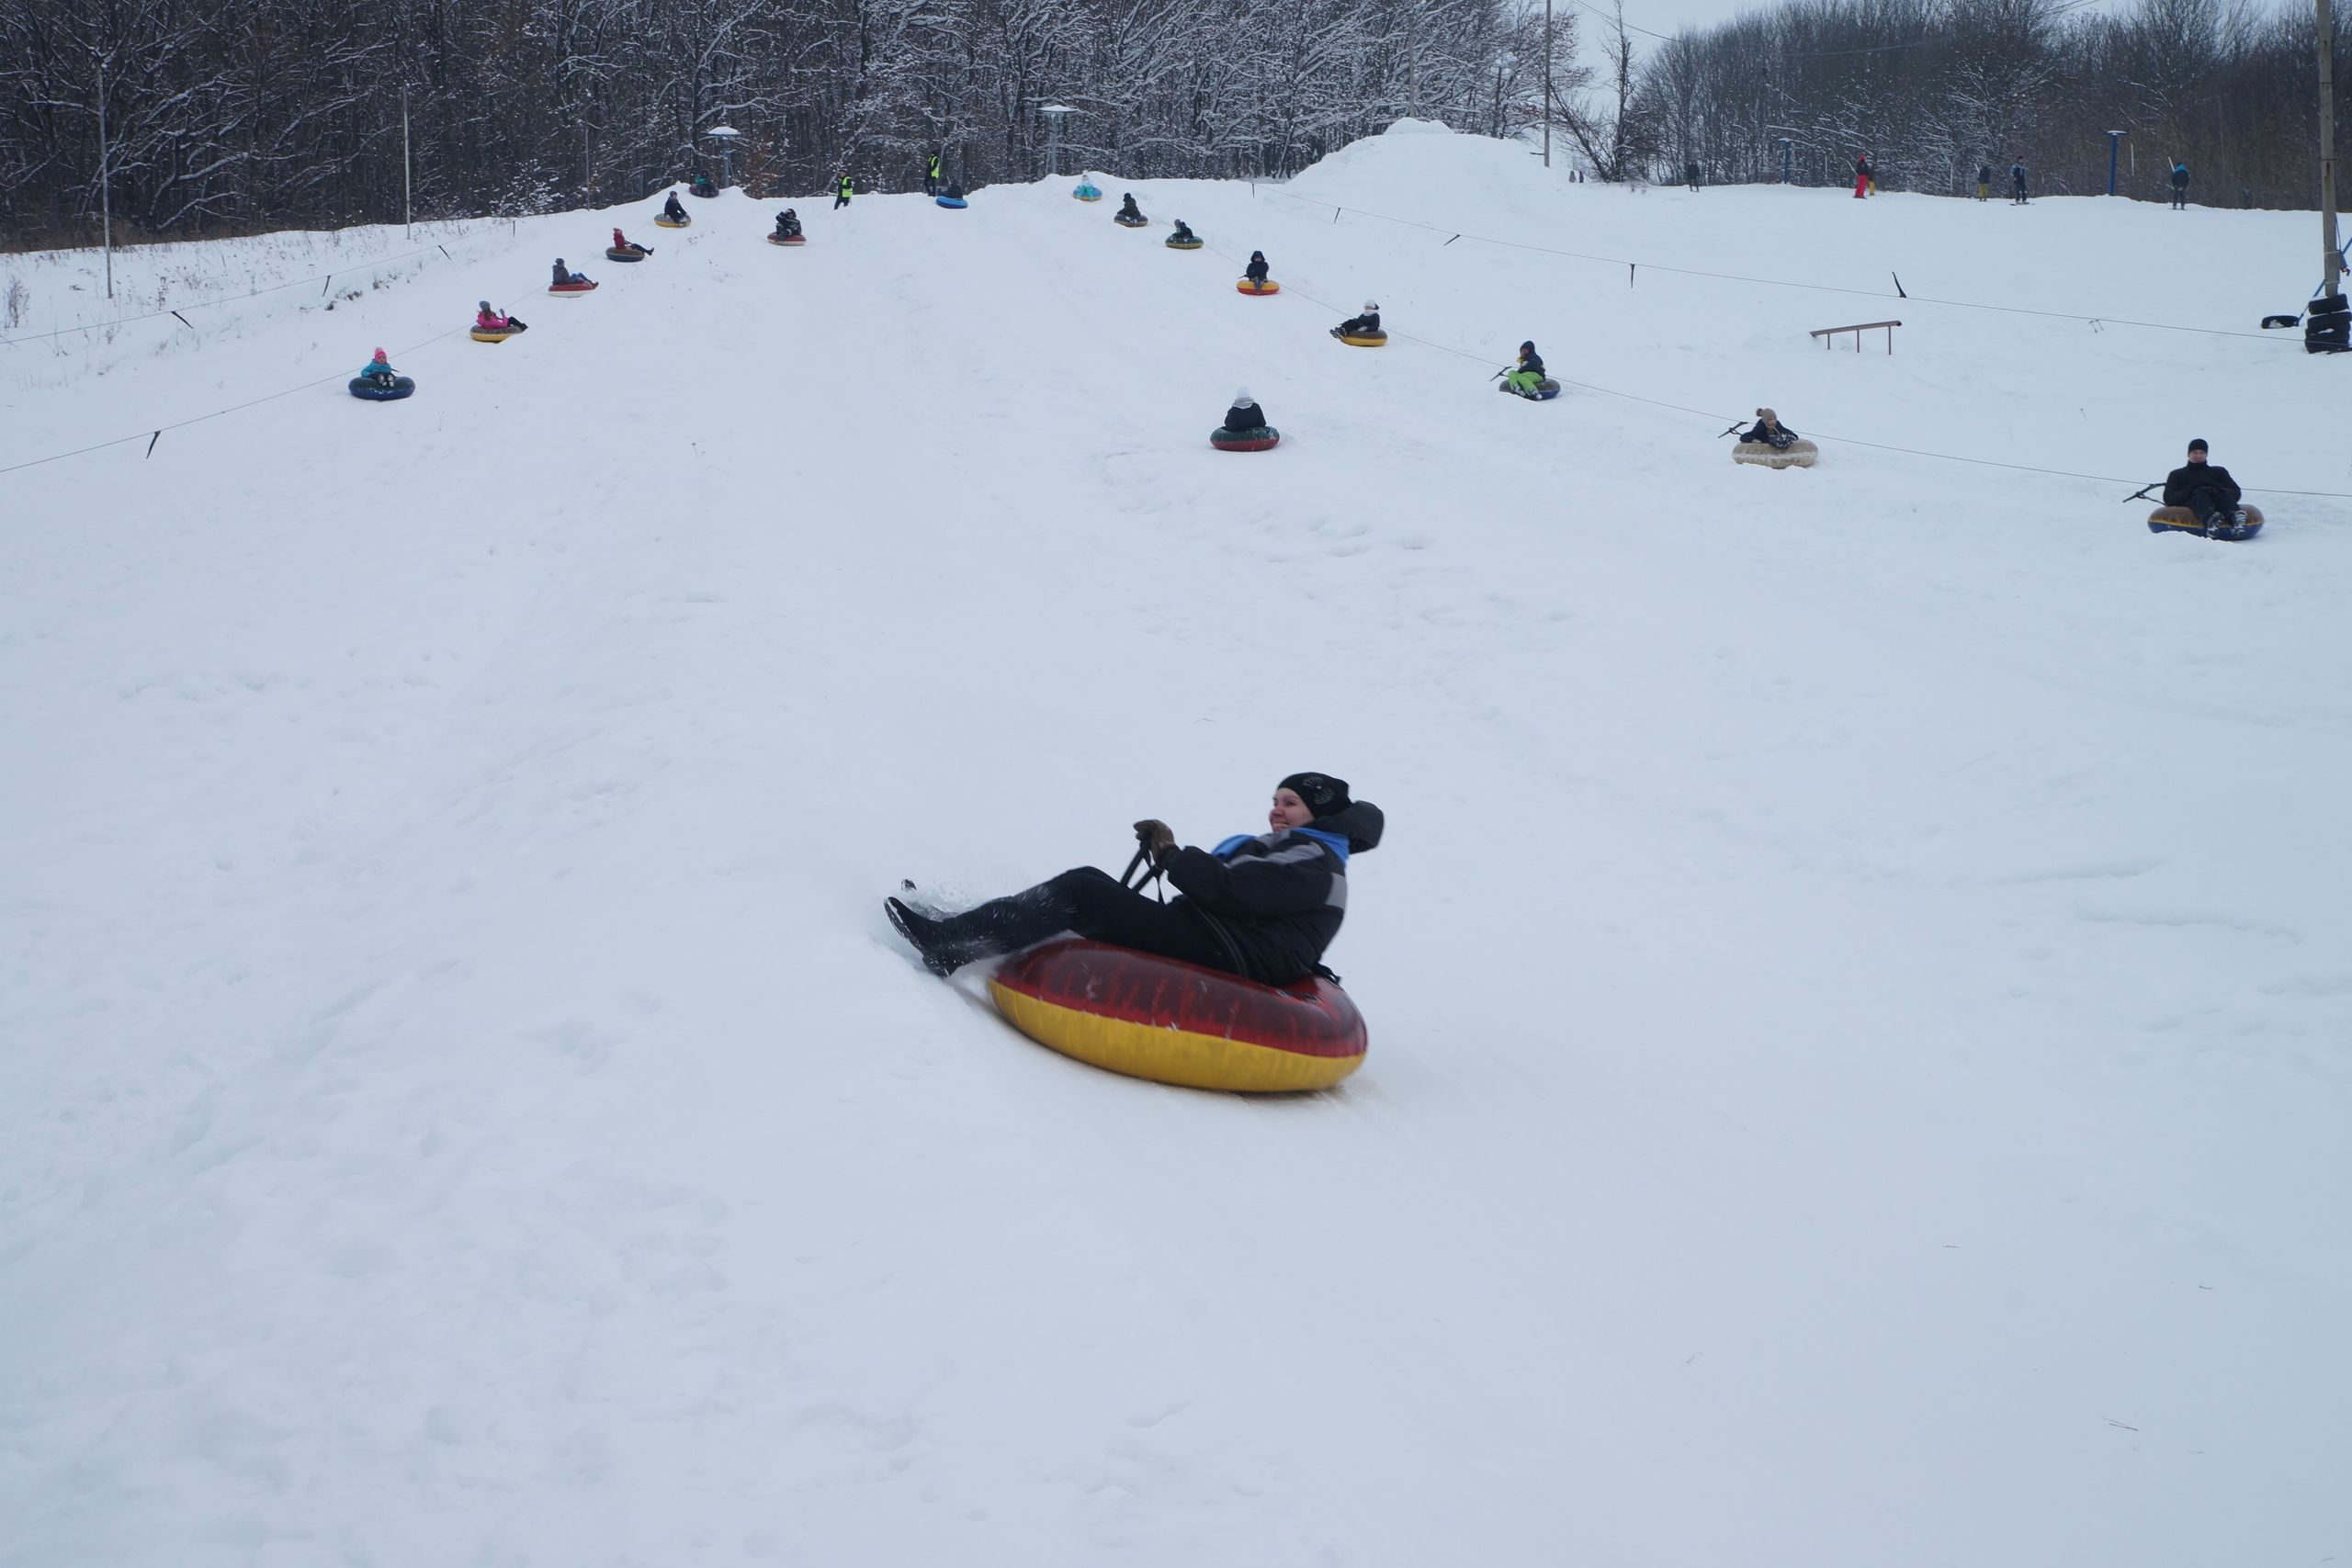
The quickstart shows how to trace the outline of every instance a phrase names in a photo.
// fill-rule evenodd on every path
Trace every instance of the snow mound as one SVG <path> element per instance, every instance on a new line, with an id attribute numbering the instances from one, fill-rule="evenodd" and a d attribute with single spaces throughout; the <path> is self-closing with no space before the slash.
<path id="1" fill-rule="evenodd" d="M 2305 219 L 2079 201 L 2009 207 L 1772 189 L 1626 192 L 1569 184 L 1519 146 L 1399 126 L 1275 186 L 1107 180 L 1209 242 L 1179 255 L 1047 183 L 982 190 L 953 216 L 917 197 L 803 200 L 805 249 L 763 244 L 775 202 L 707 201 L 640 266 L 583 260 L 660 202 L 473 227 L 447 254 L 396 264 L 397 229 L 343 237 L 375 271 L 0 355 L 0 468 L 129 435 L 130 444 L 0 475 L 0 1564 L 1125 1562 L 2192 1565 L 2339 1556 L 2347 1266 L 2342 1146 L 2352 1010 L 2346 502 L 2256 492 L 2271 523 L 2253 545 L 2152 536 L 2126 494 L 2202 434 L 2247 485 L 2340 492 L 2341 366 L 2248 329 L 2301 299 Z M 1035 1046 L 911 962 L 879 911 L 903 876 L 951 904 L 1125 854 L 1146 815 L 1202 843 L 1255 827 L 1276 778 L 1330 770 L 1388 812 L 1331 959 L 1371 1026 L 1368 1065 L 1333 1094 L 1254 1101 L 1117 1079 Z M 1760 402 L 1823 448 L 1811 471 L 1735 468 L 1716 433 Z M 85 320 L 97 257 L 0 261 L 40 323 Z M 1246 382 L 1284 440 L 1244 463 L 1200 439 Z M 1490 374 L 1532 336 L 1568 391 L 1544 405 L 1496 395 Z M 236 242 L 206 276 L 308 278 L 294 249 Z M 342 384 L 379 343 L 419 393 L 369 407 Z M 1894 354 L 1823 350 L 1810 329 L 1900 315 Z M 1324 335 L 1369 293 L 1397 336 L 1374 355 Z M 481 298 L 532 322 L 502 346 L 464 336 Z M 578 303 L 539 297 L 558 254 L 605 284 Z M 1256 247 L 1284 291 L 1247 300 L 1230 280 Z"/>

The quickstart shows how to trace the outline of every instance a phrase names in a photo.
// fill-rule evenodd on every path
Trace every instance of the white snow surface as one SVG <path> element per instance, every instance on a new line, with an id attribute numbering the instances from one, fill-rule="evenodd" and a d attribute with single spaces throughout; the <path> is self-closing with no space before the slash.
<path id="1" fill-rule="evenodd" d="M 1770 188 L 1638 192 L 1567 183 L 1515 147 L 1405 126 L 1291 183 L 995 186 L 956 213 L 910 197 L 803 202 L 805 249 L 762 244 L 775 203 L 695 202 L 691 231 L 652 230 L 654 203 L 450 231 L 447 256 L 6 352 L 2 467 L 309 385 L 232 416 L 1 477 L 0 1563 L 49 1564 L 973 1564 L 2227 1565 L 2344 1561 L 2352 952 L 2346 502 L 2255 492 L 2271 525 L 2246 545 L 2149 535 L 2121 486 L 1936 461 L 1839 439 L 2154 479 L 2199 434 L 2248 487 L 2349 492 L 2342 364 L 2271 339 L 2124 327 L 1625 269 L 1487 240 L 1760 277 L 2242 332 L 2306 295 L 2310 219 L 2064 199 L 2026 207 Z M 1368 1065 L 1334 1092 L 1252 1100 L 1112 1077 L 1038 1047 L 913 963 L 880 913 L 902 875 L 952 902 L 1124 859 L 1146 815 L 1195 843 L 1257 828 L 1275 778 L 1335 772 L 1389 815 L 1330 957 L 1371 1024 Z M 318 241 L 290 237 L 122 254 L 123 303 L 146 310 L 167 276 L 306 276 Z M 1589 388 L 1732 416 L 1769 402 L 1825 453 L 1811 472 L 1736 468 L 1716 423 Z M 93 319 L 87 254 L 7 259 L 33 331 Z M 1526 336 L 1575 387 L 1542 406 L 1498 396 L 1487 376 Z M 1269 455 L 1218 455 L 1204 437 L 1244 382 L 1284 434 Z M 371 406 L 341 385 L 380 344 L 420 392 Z M 1806 329 L 1891 316 L 1895 352 L 1821 349 Z M 1399 340 L 1358 352 L 1324 330 L 1370 294 Z M 533 323 L 503 347 L 462 335 L 483 295 Z M 577 302 L 540 292 L 555 254 L 605 283 Z M 1231 288 L 1252 246 L 1287 288 L 1260 300 Z M 613 221 L 657 251 L 638 267 L 599 259 Z M 1107 221 L 1126 188 L 1158 221 L 1139 235 Z M 363 259 L 415 249 L 396 228 L 348 242 Z M 1164 249 L 1180 216 L 1215 249 Z"/>

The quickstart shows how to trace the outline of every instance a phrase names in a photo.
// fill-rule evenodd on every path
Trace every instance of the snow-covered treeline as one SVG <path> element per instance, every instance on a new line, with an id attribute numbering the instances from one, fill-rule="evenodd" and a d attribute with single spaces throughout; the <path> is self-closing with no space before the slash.
<path id="1" fill-rule="evenodd" d="M 1062 163 L 1131 176 L 1286 173 L 1405 114 L 1498 133 L 1541 113 L 1543 27 L 1509 0 L 1271 0 L 1246 7 L 1214 0 L 0 0 L 0 221 L 22 236 L 87 227 L 99 209 L 101 80 L 117 222 L 156 232 L 398 219 L 403 206 L 402 109 L 406 104 L 418 215 L 520 211 L 635 197 L 656 185 L 720 166 L 709 128 L 738 128 L 737 177 L 762 194 L 808 194 L 845 164 L 864 188 L 907 188 L 933 152 L 966 185 L 1046 174 L 1046 103 L 1076 107 L 1063 130 Z M 1564 17 L 1554 27 L 1555 60 L 1572 61 L 1576 32 Z"/>
<path id="2" fill-rule="evenodd" d="M 2266 13 L 2233 0 L 2144 0 L 2109 14 L 2086 14 L 2064 0 L 1793 0 L 1663 44 L 1648 60 L 1637 98 L 1644 147 L 1669 177 L 1695 159 L 1718 180 L 1779 179 L 1781 138 L 1790 138 L 1792 176 L 1804 184 L 1850 182 L 1855 154 L 1871 151 L 1883 186 L 1973 195 L 1977 168 L 1989 162 L 1999 184 L 2016 157 L 2029 164 L 2034 192 L 2092 194 L 2107 189 L 2109 130 L 2130 130 L 2119 166 L 2118 192 L 2160 199 L 2175 158 L 2191 169 L 2190 200 L 2205 205 L 2309 208 L 2317 205 L 2315 21 L 2308 5 Z"/>

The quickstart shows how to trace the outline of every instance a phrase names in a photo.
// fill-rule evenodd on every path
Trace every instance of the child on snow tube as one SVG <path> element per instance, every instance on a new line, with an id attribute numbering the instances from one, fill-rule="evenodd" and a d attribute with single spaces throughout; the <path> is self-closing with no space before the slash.
<path id="1" fill-rule="evenodd" d="M 1506 376 L 1506 387 L 1523 395 L 1532 395 L 1537 390 L 1545 375 L 1544 366 L 1532 341 L 1523 342 L 1520 348 L 1517 367 Z"/>
<path id="2" fill-rule="evenodd" d="M 557 258 L 553 265 L 552 283 L 557 286 L 571 284 L 582 284 L 589 281 L 585 276 L 569 271 L 564 258 Z"/>
<path id="3" fill-rule="evenodd" d="M 1270 267 L 1261 251 L 1253 251 L 1244 275 L 1249 281 L 1256 285 L 1262 285 L 1267 281 L 1270 272 Z"/>
<path id="4" fill-rule="evenodd" d="M 1247 389 L 1237 389 L 1223 422 L 1223 429 L 1237 435 L 1265 428 L 1269 424 L 1261 408 Z"/>
<path id="5" fill-rule="evenodd" d="M 712 179 L 707 175 L 695 177 L 690 190 L 699 197 L 715 197 L 718 193 L 718 188 Z"/>
<path id="6" fill-rule="evenodd" d="M 1334 334 L 1342 337 L 1376 337 L 1384 335 L 1376 301 L 1368 299 L 1364 302 L 1363 313 L 1341 323 Z"/>
<path id="7" fill-rule="evenodd" d="M 639 254 L 650 254 L 645 247 L 627 241 L 623 231 L 616 226 L 612 231 L 612 248 L 616 251 L 634 252 Z"/>
<path id="8" fill-rule="evenodd" d="M 1141 212 L 1134 196 L 1129 193 L 1123 195 L 1123 207 L 1115 216 L 1119 221 L 1139 224 L 1148 221 Z"/>
<path id="9" fill-rule="evenodd" d="M 1758 423 L 1739 435 L 1741 443 L 1760 443 L 1769 445 L 1778 451 L 1786 451 L 1798 438 L 1796 432 L 1781 424 L 1774 411 L 1769 408 L 1758 408 L 1756 412 Z"/>
<path id="10" fill-rule="evenodd" d="M 1182 220 L 1176 220 L 1170 243 L 1187 244 L 1197 243 L 1198 237 Z"/>
<path id="11" fill-rule="evenodd" d="M 787 209 L 779 213 L 775 220 L 775 235 L 779 238 L 797 238 L 802 236 L 802 228 L 794 209 Z"/>
<path id="12" fill-rule="evenodd" d="M 475 330 L 481 332 L 505 332 L 525 330 L 525 324 L 515 318 L 496 312 L 488 300 L 480 300 Z"/>
<path id="13" fill-rule="evenodd" d="M 1080 867 L 1031 888 L 952 917 L 925 915 L 894 897 L 886 900 L 887 914 L 934 974 L 945 976 L 967 963 L 1019 950 L 1066 930 L 1092 940 L 1174 959 L 1277 987 L 1322 972 L 1319 959 L 1343 921 L 1348 858 L 1379 844 L 1385 821 L 1376 806 L 1351 801 L 1346 782 L 1313 772 L 1285 777 L 1274 794 L 1268 834 L 1227 839 L 1212 851 L 1177 846 L 1168 827 L 1152 819 L 1136 823 L 1138 844 L 1182 895 L 1164 905 L 1093 867 Z"/>
<path id="14" fill-rule="evenodd" d="M 687 215 L 679 199 L 676 192 L 673 190 L 667 194 L 663 213 L 664 218 L 674 223 L 687 221 Z"/>
<path id="15" fill-rule="evenodd" d="M 392 389 L 396 378 L 396 372 L 389 364 L 387 352 L 379 346 L 368 363 L 358 374 L 358 378 L 386 390 Z"/>

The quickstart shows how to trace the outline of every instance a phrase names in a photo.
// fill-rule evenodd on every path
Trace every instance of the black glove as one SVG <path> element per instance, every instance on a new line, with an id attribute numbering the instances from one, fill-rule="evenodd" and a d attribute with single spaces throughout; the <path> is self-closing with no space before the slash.
<path id="1" fill-rule="evenodd" d="M 1173 833 L 1164 823 L 1155 819 L 1146 819 L 1134 824 L 1138 842 L 1145 848 L 1155 864 L 1174 852 L 1176 846 Z"/>

